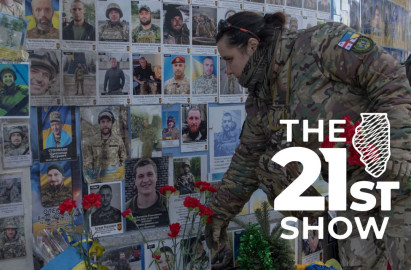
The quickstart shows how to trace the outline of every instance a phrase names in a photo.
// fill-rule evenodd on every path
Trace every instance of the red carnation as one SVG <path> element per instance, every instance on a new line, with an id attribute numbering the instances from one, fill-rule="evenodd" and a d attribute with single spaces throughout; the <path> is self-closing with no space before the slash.
<path id="1" fill-rule="evenodd" d="M 90 208 L 94 207 L 99 208 L 101 205 L 101 195 L 98 193 L 91 193 L 87 195 L 82 196 L 84 197 L 83 198 L 82 204 L 84 209 L 87 210 Z"/>
<path id="2" fill-rule="evenodd" d="M 209 217 L 214 215 L 214 212 L 211 210 L 212 209 L 202 204 L 200 204 L 199 207 L 200 212 L 200 216 L 205 216 Z"/>
<path id="3" fill-rule="evenodd" d="M 66 200 L 62 202 L 58 208 L 58 211 L 59 209 L 61 215 L 65 215 L 63 214 L 67 211 L 70 215 L 72 212 L 74 210 L 72 209 L 77 207 L 76 205 L 76 201 L 71 199 L 66 199 Z"/>
<path id="4" fill-rule="evenodd" d="M 201 204 L 199 200 L 196 198 L 192 198 L 194 197 L 187 196 L 184 201 L 184 206 L 190 210 L 197 207 Z"/>
<path id="5" fill-rule="evenodd" d="M 181 229 L 181 227 L 180 223 L 172 223 L 174 224 L 170 224 L 169 227 L 171 233 L 168 233 L 168 236 L 172 238 L 173 238 L 177 237 Z"/>
<path id="6" fill-rule="evenodd" d="M 160 260 L 161 256 L 162 255 L 153 253 L 152 256 L 152 258 L 156 260 Z"/>
<path id="7" fill-rule="evenodd" d="M 161 187 L 160 192 L 163 195 L 168 196 L 166 197 L 170 196 L 170 194 L 175 192 L 178 190 L 173 186 L 172 186 L 166 185 L 168 186 Z"/>
<path id="8" fill-rule="evenodd" d="M 346 120 L 345 124 L 340 124 L 340 126 L 345 127 L 349 125 L 351 125 L 351 120 L 350 116 L 345 116 L 344 115 L 343 120 Z"/>
<path id="9" fill-rule="evenodd" d="M 200 188 L 205 186 L 209 186 L 211 184 L 205 181 L 198 181 L 195 183 L 195 187 L 198 188 Z"/>
<path id="10" fill-rule="evenodd" d="M 132 213 L 131 209 L 128 209 L 124 211 L 124 213 L 123 211 L 121 215 L 125 218 L 127 218 L 131 213 L 132 215 Z"/>
<path id="11" fill-rule="evenodd" d="M 202 186 L 200 190 L 200 192 L 208 191 L 212 193 L 215 193 L 217 191 L 216 188 L 210 185 L 206 186 Z"/>
<path id="12" fill-rule="evenodd" d="M 329 137 L 328 135 L 321 144 L 321 148 L 332 148 L 334 147 L 336 143 L 334 142 L 330 142 Z"/>

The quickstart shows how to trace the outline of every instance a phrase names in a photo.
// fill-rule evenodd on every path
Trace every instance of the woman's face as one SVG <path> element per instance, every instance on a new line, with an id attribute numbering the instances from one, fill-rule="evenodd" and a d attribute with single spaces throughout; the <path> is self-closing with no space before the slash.
<path id="1" fill-rule="evenodd" d="M 5 73 L 4 72 L 2 79 L 3 83 L 7 86 L 9 86 L 13 84 L 14 82 L 14 77 L 12 73 L 7 73 L 9 72 Z"/>
<path id="2" fill-rule="evenodd" d="M 223 36 L 217 44 L 218 49 L 220 54 L 222 58 L 226 61 L 227 69 L 226 73 L 229 75 L 234 74 L 236 78 L 240 77 L 245 66 L 252 54 L 249 50 L 240 49 L 240 48 L 228 44 L 227 36 Z"/>

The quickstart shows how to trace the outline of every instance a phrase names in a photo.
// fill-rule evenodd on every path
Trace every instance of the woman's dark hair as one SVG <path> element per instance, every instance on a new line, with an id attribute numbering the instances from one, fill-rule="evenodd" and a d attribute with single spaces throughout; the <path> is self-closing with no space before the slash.
<path id="1" fill-rule="evenodd" d="M 285 13 L 279 12 L 272 14 L 266 14 L 264 17 L 254 12 L 246 11 L 234 14 L 225 21 L 234 27 L 227 27 L 227 23 L 219 23 L 217 36 L 216 37 L 216 43 L 224 36 L 227 36 L 229 44 L 243 49 L 247 44 L 249 39 L 255 35 L 260 39 L 259 47 L 264 46 L 272 40 L 275 29 L 282 30 L 285 23 Z M 239 30 L 238 28 L 242 28 L 248 30 L 250 33 Z"/>

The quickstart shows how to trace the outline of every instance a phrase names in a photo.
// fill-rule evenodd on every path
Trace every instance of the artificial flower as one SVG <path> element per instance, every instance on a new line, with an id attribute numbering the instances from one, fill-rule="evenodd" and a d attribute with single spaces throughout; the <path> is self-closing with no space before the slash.
<path id="1" fill-rule="evenodd" d="M 63 214 L 67 211 L 70 214 L 72 214 L 73 208 L 76 208 L 76 201 L 71 199 L 66 199 L 66 200 L 62 202 L 58 208 L 58 211 L 59 209 L 61 215 L 65 215 Z"/>
<path id="2" fill-rule="evenodd" d="M 91 193 L 83 196 L 83 200 L 82 203 L 84 210 L 88 210 L 90 208 L 94 207 L 99 208 L 101 205 L 101 195 L 98 193 Z"/>
<path id="3" fill-rule="evenodd" d="M 181 227 L 180 223 L 172 223 L 174 224 L 170 224 L 169 227 L 171 233 L 168 233 L 168 236 L 172 238 L 173 238 L 177 237 L 181 229 Z"/>

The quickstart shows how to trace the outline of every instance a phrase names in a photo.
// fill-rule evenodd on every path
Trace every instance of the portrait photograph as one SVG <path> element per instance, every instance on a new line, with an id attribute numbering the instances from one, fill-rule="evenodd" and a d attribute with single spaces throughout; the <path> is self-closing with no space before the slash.
<path id="1" fill-rule="evenodd" d="M 21 175 L 19 174 L 0 174 L 0 213 L 0 217 L 4 216 L 4 215 L 1 210 L 2 206 L 1 205 L 4 204 L 21 203 L 22 201 L 21 188 Z"/>
<path id="2" fill-rule="evenodd" d="M 304 1 L 303 3 L 303 7 L 306 9 L 317 10 L 317 0 L 302 0 Z"/>
<path id="3" fill-rule="evenodd" d="M 173 158 L 173 170 L 174 174 L 173 177 L 174 181 L 173 185 L 178 189 L 181 195 L 189 194 L 196 192 L 195 187 L 195 182 L 201 181 L 203 174 L 201 173 L 203 168 L 202 169 L 201 156 L 195 157 Z"/>
<path id="4" fill-rule="evenodd" d="M 146 43 L 157 44 L 161 43 L 161 10 L 162 6 L 160 1 L 156 2 L 152 1 L 131 1 L 131 41 L 134 43 Z"/>
<path id="5" fill-rule="evenodd" d="M 24 117 L 28 117 L 30 112 L 29 105 L 29 64 L 27 63 L 16 64 L 0 63 L 0 118 Z"/>
<path id="6" fill-rule="evenodd" d="M 186 239 L 181 239 L 180 244 L 181 245 L 185 246 L 189 254 L 184 255 L 184 259 L 187 263 L 188 269 L 194 269 L 203 270 L 210 269 L 210 263 L 211 259 L 210 256 L 210 251 L 207 246 L 204 235 L 199 236 L 201 237 L 193 237 Z"/>
<path id="7" fill-rule="evenodd" d="M 109 269 L 124 270 L 128 269 L 139 270 L 144 270 L 143 265 L 144 257 L 143 259 L 143 254 L 142 250 L 144 245 L 140 244 L 136 244 L 134 245 L 122 246 L 110 248 L 105 250 L 102 265 L 108 267 Z"/>
<path id="8" fill-rule="evenodd" d="M 161 54 L 133 54 L 133 95 L 161 95 L 162 79 L 162 63 Z"/>
<path id="9" fill-rule="evenodd" d="M 130 106 L 131 118 L 131 158 L 156 157 L 161 157 L 162 153 L 161 116 L 161 105 L 146 105 L 142 106 Z"/>
<path id="10" fill-rule="evenodd" d="M 25 17 L 28 21 L 27 31 L 26 38 L 33 39 L 59 39 L 60 36 L 59 33 L 60 26 L 59 19 L 60 14 L 59 9 L 59 0 L 25 0 Z"/>
<path id="11" fill-rule="evenodd" d="M 63 93 L 64 97 L 71 97 L 75 96 L 84 97 L 96 97 L 96 72 L 97 54 L 93 52 L 76 52 L 62 51 L 63 73 L 63 83 L 64 91 Z M 71 104 L 76 106 L 78 104 Z"/>
<path id="12" fill-rule="evenodd" d="M 323 240 L 319 238 L 318 231 L 309 231 L 308 233 L 308 237 L 307 239 L 303 239 L 301 234 L 300 239 L 302 239 L 302 251 L 303 263 L 305 263 L 304 260 L 308 255 L 314 255 L 314 261 L 318 259 L 318 258 L 322 258 L 322 254 L 319 254 L 323 252 L 322 248 Z M 310 221 L 309 224 L 311 226 L 318 226 L 318 219 L 316 218 Z M 312 256 L 310 256 L 309 260 L 313 260 Z"/>
<path id="13" fill-rule="evenodd" d="M 290 7 L 302 8 L 302 1 L 304 0 L 286 0 L 286 5 Z"/>
<path id="14" fill-rule="evenodd" d="M 207 104 L 181 104 L 181 117 L 182 143 L 207 142 Z"/>
<path id="15" fill-rule="evenodd" d="M 163 44 L 184 45 L 190 45 L 190 5 L 181 5 L 177 4 L 163 3 Z"/>
<path id="16" fill-rule="evenodd" d="M 126 53 L 107 53 L 100 52 L 98 55 L 98 64 L 99 92 L 101 96 L 110 95 L 128 95 L 130 90 L 130 54 Z"/>
<path id="17" fill-rule="evenodd" d="M 318 6 L 318 11 L 326 12 L 330 13 L 331 11 L 331 0 L 318 0 L 317 4 Z"/>
<path id="18" fill-rule="evenodd" d="M 205 56 L 193 55 L 192 58 L 192 95 L 199 95 L 208 94 L 217 95 L 217 90 L 218 86 L 217 79 L 217 56 Z"/>
<path id="19" fill-rule="evenodd" d="M 13 16 L 18 17 L 24 18 L 25 14 L 25 1 L 23 0 L 2 0 L 0 3 L 0 13 L 1 13 Z"/>
<path id="20" fill-rule="evenodd" d="M 162 139 L 163 147 L 175 147 L 179 146 L 180 130 L 180 110 L 179 112 L 180 107 L 177 105 L 168 106 L 170 105 L 163 105 L 162 110 Z"/>
<path id="21" fill-rule="evenodd" d="M 16 54 L 23 44 L 27 26 L 27 22 L 21 17 L 17 17 L 14 15 L 7 15 L 5 11 L 1 8 L 7 6 L 0 1 L 0 19 L 1 23 L 0 24 L 0 34 L 2 38 L 2 50 L 0 53 L 0 57 L 3 59 L 8 59 L 12 56 Z"/>
<path id="22" fill-rule="evenodd" d="M 360 31 L 360 5 L 359 0 L 348 0 L 349 6 L 349 26 L 352 28 L 357 31 Z M 389 13 L 384 13 L 384 18 L 386 18 L 390 17 Z M 386 37 L 386 35 L 388 34 L 384 33 Z M 387 4 L 387 1 L 384 3 Z"/>
<path id="23" fill-rule="evenodd" d="M 190 55 L 184 55 L 164 54 L 164 89 L 163 93 L 166 95 L 190 95 Z"/>
<path id="24" fill-rule="evenodd" d="M 67 106 L 54 106 L 52 107 L 37 107 L 38 128 L 40 161 L 43 162 L 70 160 L 77 160 L 77 141 L 76 126 L 75 107 Z"/>
<path id="25" fill-rule="evenodd" d="M 268 4 L 281 5 L 285 6 L 283 5 L 285 5 L 285 0 L 266 0 L 267 5 Z M 315 1 L 317 0 L 313 0 Z"/>
<path id="26" fill-rule="evenodd" d="M 19 167 L 30 166 L 32 162 L 32 158 L 31 154 L 29 126 L 27 123 L 11 124 L 7 124 L 3 123 L 1 127 L 2 127 L 2 144 L 3 162 L 4 168 L 12 168 Z"/>
<path id="27" fill-rule="evenodd" d="M 90 222 L 91 230 L 92 234 L 98 237 L 108 235 L 118 234 L 123 232 L 122 218 L 121 213 L 122 205 L 122 184 L 121 180 L 116 182 L 98 183 L 89 185 L 89 194 L 93 193 L 101 195 L 101 208 L 94 208 L 90 216 Z"/>
<path id="28" fill-rule="evenodd" d="M 30 67 L 30 93 L 32 100 L 32 105 L 50 105 L 50 98 L 52 97 L 56 99 L 60 97 L 60 51 L 54 50 L 32 50 L 28 51 L 29 55 Z M 44 99 L 44 103 L 40 102 Z"/>
<path id="29" fill-rule="evenodd" d="M 62 19 L 62 39 L 65 40 L 88 41 L 96 41 L 95 12 L 95 0 L 69 0 L 67 1 L 63 1 Z"/>
<path id="30" fill-rule="evenodd" d="M 150 242 L 145 246 L 144 255 L 144 262 L 147 270 L 164 270 L 168 269 L 169 270 L 174 269 L 174 263 L 175 259 L 177 264 L 180 257 L 180 253 L 179 248 L 176 249 L 177 253 L 176 255 L 173 248 L 173 243 L 171 239 L 168 239 L 161 243 L 157 241 Z M 154 251 L 158 249 L 160 252 L 160 258 L 157 260 L 153 258 L 150 249 Z M 176 238 L 177 243 L 181 242 L 180 238 Z"/>
<path id="31" fill-rule="evenodd" d="M 73 199 L 72 173 L 71 162 L 58 162 L 40 163 L 40 179 L 41 201 L 42 206 L 46 208 L 59 206 L 61 203 L 67 199 Z"/>
<path id="32" fill-rule="evenodd" d="M 124 209 L 131 209 L 133 215 L 136 219 L 136 222 L 140 229 L 144 229 L 168 226 L 170 220 L 167 205 L 167 199 L 159 192 L 162 187 L 168 185 L 170 167 L 168 155 L 163 157 L 131 159 L 126 161 L 125 198 L 126 204 Z M 136 225 L 128 220 L 126 220 L 126 226 L 127 230 L 137 230 Z"/>
<path id="33" fill-rule="evenodd" d="M 130 8 L 130 1 L 116 1 L 96 0 L 95 2 L 97 6 L 98 38 L 99 41 L 116 42 L 130 42 L 130 15 L 131 17 Z"/>
<path id="34" fill-rule="evenodd" d="M 124 180 L 124 165 L 128 155 L 130 147 L 128 137 L 128 108 L 121 106 L 96 106 L 92 107 L 80 107 L 82 150 L 82 155 L 83 175 L 87 183 L 116 181 L 117 180 Z"/>
<path id="35" fill-rule="evenodd" d="M 214 157 L 230 156 L 230 157 L 234 154 L 235 150 L 239 143 L 239 138 L 241 133 L 241 129 L 243 121 L 243 110 L 239 108 L 227 107 L 225 108 L 220 107 L 210 110 L 210 127 L 212 127 L 213 137 L 214 137 L 212 141 L 213 143 L 212 149 L 214 150 Z"/>
<path id="36" fill-rule="evenodd" d="M 26 256 L 26 245 L 24 229 L 24 216 L 13 216 L 15 217 L 0 218 L 0 230 L 3 237 L 2 241 L 0 241 L 0 260 L 14 259 Z"/>
<path id="37" fill-rule="evenodd" d="M 227 72 L 227 68 L 226 61 L 220 57 L 220 72 L 219 77 L 220 81 L 219 94 L 222 95 L 234 95 L 243 94 L 242 89 L 237 79 L 234 74 L 228 74 Z"/>
<path id="38" fill-rule="evenodd" d="M 192 6 L 192 45 L 211 46 L 215 46 L 216 44 L 215 38 L 217 31 L 217 8 L 208 7 Z"/>

